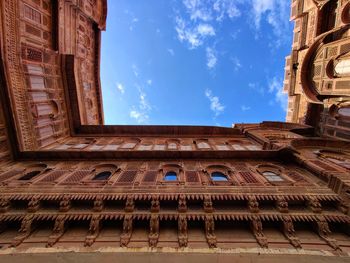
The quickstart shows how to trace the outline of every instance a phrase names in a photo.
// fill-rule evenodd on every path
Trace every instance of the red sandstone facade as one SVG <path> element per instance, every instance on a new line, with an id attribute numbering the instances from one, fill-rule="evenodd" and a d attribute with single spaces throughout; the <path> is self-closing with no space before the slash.
<path id="1" fill-rule="evenodd" d="M 91 258 L 96 257 L 96 251 L 104 252 L 118 251 L 121 258 L 124 252 L 136 258 L 135 251 L 157 251 L 167 256 L 209 253 L 207 259 L 221 260 L 221 255 L 226 255 L 230 261 L 248 254 L 274 255 L 275 260 L 282 254 L 285 261 L 298 261 L 298 254 L 309 258 L 310 262 L 317 262 L 319 257 L 341 262 L 350 258 L 350 143 L 345 138 L 331 139 L 320 134 L 320 123 L 314 110 L 307 111 L 305 119 L 315 122 L 314 126 L 304 124 L 269 122 L 236 125 L 232 128 L 175 126 L 104 126 L 99 76 L 100 31 L 105 29 L 107 11 L 106 0 L 3 0 L 0 4 L 1 96 L 0 119 L 0 258 L 8 260 L 11 253 L 16 257 L 40 254 L 64 257 L 66 251 L 76 251 L 81 261 L 86 252 Z M 303 66 L 305 78 L 312 76 L 310 67 Z M 341 26 L 341 33 L 348 32 L 348 23 Z M 334 117 L 341 113 L 339 104 Z M 348 4 L 343 1 L 341 6 L 349 9 Z M 253 263 L 260 257 L 252 257 Z M 302 83 L 303 90 L 309 88 Z"/>
<path id="2" fill-rule="evenodd" d="M 290 122 L 305 123 L 316 127 L 320 135 L 331 138 L 337 138 L 343 140 L 350 140 L 350 106 L 349 102 L 350 92 L 350 32 L 349 28 L 350 18 L 350 4 L 348 0 L 292 0 L 291 19 L 295 21 L 294 36 L 291 55 L 286 58 L 284 90 L 289 96 L 288 109 L 286 121 Z"/>

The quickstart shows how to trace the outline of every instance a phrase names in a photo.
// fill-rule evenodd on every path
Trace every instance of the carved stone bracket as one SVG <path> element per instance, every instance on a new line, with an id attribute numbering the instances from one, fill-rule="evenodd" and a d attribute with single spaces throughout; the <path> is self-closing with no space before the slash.
<path id="1" fill-rule="evenodd" d="M 329 228 L 328 223 L 323 217 L 318 217 L 320 218 L 316 221 L 318 234 L 322 239 L 326 241 L 326 243 L 334 249 L 337 250 L 341 250 L 336 240 L 330 237 L 331 232 Z"/>
<path id="2" fill-rule="evenodd" d="M 278 197 L 276 201 L 276 206 L 279 212 L 283 213 L 287 213 L 289 212 L 288 203 L 284 197 Z"/>
<path id="3" fill-rule="evenodd" d="M 157 196 L 152 196 L 151 205 L 151 212 L 159 212 L 160 208 L 160 206 L 159 197 Z"/>
<path id="4" fill-rule="evenodd" d="M 338 204 L 338 207 L 339 211 L 340 211 L 345 214 L 348 214 L 350 210 L 350 204 L 344 200 L 342 199 L 341 199 Z"/>
<path id="5" fill-rule="evenodd" d="M 188 241 L 188 231 L 187 220 L 186 216 L 182 215 L 180 215 L 178 219 L 178 238 L 179 246 L 182 247 L 187 247 Z"/>
<path id="6" fill-rule="evenodd" d="M 289 241 L 295 248 L 301 248 L 301 244 L 299 239 L 296 235 L 294 228 L 294 225 L 292 220 L 291 217 L 287 216 L 286 216 L 284 217 L 283 218 L 283 233 L 285 236 Z"/>
<path id="7" fill-rule="evenodd" d="M 34 197 L 29 201 L 28 206 L 28 210 L 27 208 L 28 212 L 29 212 L 33 213 L 39 210 L 40 206 L 40 200 L 38 198 Z"/>
<path id="8" fill-rule="evenodd" d="M 187 210 L 187 204 L 185 195 L 181 195 L 179 196 L 178 205 L 178 211 L 181 212 L 186 212 Z"/>
<path id="9" fill-rule="evenodd" d="M 263 233 L 263 229 L 261 219 L 256 217 L 257 218 L 252 219 L 251 222 L 251 228 L 256 239 L 258 243 L 261 247 L 266 248 L 268 247 L 268 242 L 266 237 Z"/>
<path id="10" fill-rule="evenodd" d="M 99 234 L 100 230 L 100 215 L 95 215 L 91 218 L 88 235 L 86 237 L 84 246 L 91 246 L 95 241 Z"/>
<path id="11" fill-rule="evenodd" d="M 131 235 L 132 235 L 133 225 L 133 220 L 131 215 L 127 215 L 124 217 L 123 226 L 123 231 L 120 238 L 120 244 L 122 247 L 126 247 L 130 241 Z"/>
<path id="12" fill-rule="evenodd" d="M 135 207 L 134 198 L 131 196 L 127 198 L 125 206 L 125 212 L 133 212 Z"/>
<path id="13" fill-rule="evenodd" d="M 61 215 L 57 217 L 55 221 L 53 231 L 48 240 L 47 247 L 51 247 L 58 242 L 59 239 L 61 238 L 65 231 L 65 220 L 66 222 L 65 216 Z"/>
<path id="14" fill-rule="evenodd" d="M 59 207 L 59 211 L 61 212 L 65 212 L 69 211 L 69 210 L 71 207 L 71 201 L 69 197 L 68 196 L 64 196 L 62 200 L 60 202 Z"/>
<path id="15" fill-rule="evenodd" d="M 11 245 L 11 246 L 15 247 L 21 244 L 31 233 L 32 229 L 33 215 L 29 214 L 30 215 L 25 216 L 22 221 L 21 223 L 21 227 L 18 232 L 19 232 L 19 235 L 15 237 Z"/>
<path id="16" fill-rule="evenodd" d="M 205 221 L 205 232 L 207 241 L 210 248 L 214 248 L 217 247 L 217 239 L 215 233 L 215 224 L 213 216 L 206 216 Z"/>
<path id="17" fill-rule="evenodd" d="M 3 199 L 0 199 L 0 213 L 4 213 L 8 211 L 10 207 L 10 203 L 9 199 L 5 198 L 1 198 Z"/>
<path id="18" fill-rule="evenodd" d="M 313 197 L 309 197 L 308 201 L 307 202 L 309 208 L 315 213 L 320 213 L 322 212 L 322 208 L 321 204 L 317 198 Z"/>
<path id="19" fill-rule="evenodd" d="M 259 204 L 255 196 L 249 196 L 248 201 L 248 207 L 250 211 L 250 212 L 254 213 L 258 213 L 259 211 Z"/>
<path id="20" fill-rule="evenodd" d="M 94 202 L 93 211 L 97 212 L 101 212 L 103 210 L 104 206 L 104 202 L 102 198 L 100 197 L 96 197 L 96 198 Z"/>
<path id="21" fill-rule="evenodd" d="M 214 211 L 213 204 L 211 198 L 211 196 L 207 195 L 208 196 L 204 196 L 203 205 L 204 211 L 208 213 L 212 213 Z"/>
<path id="22" fill-rule="evenodd" d="M 150 230 L 148 238 L 149 238 L 149 246 L 153 248 L 157 246 L 158 241 L 159 237 L 159 219 L 158 215 L 152 215 L 150 221 Z"/>

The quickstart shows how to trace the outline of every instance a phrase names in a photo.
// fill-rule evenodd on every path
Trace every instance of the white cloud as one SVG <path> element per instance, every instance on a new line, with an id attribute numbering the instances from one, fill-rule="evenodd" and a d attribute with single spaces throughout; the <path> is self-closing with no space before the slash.
<path id="1" fill-rule="evenodd" d="M 249 106 L 242 105 L 241 108 L 241 110 L 245 112 L 246 111 L 250 110 L 252 108 Z"/>
<path id="2" fill-rule="evenodd" d="M 129 116 L 134 119 L 139 123 L 145 123 L 149 120 L 149 116 L 144 112 L 139 111 L 135 109 L 134 109 L 130 111 Z"/>
<path id="3" fill-rule="evenodd" d="M 122 94 L 124 94 L 125 90 L 124 86 L 120 83 L 115 84 L 117 85 L 117 87 L 118 91 Z"/>
<path id="4" fill-rule="evenodd" d="M 274 94 L 275 98 L 274 99 L 281 107 L 285 112 L 287 108 L 288 98 L 287 94 L 283 93 L 283 82 L 282 80 L 275 77 L 273 79 L 269 81 L 268 86 L 268 92 Z"/>
<path id="5" fill-rule="evenodd" d="M 264 94 L 264 89 L 257 83 L 249 83 L 248 86 L 249 88 L 255 91 L 256 91 L 261 94 Z"/>
<path id="6" fill-rule="evenodd" d="M 276 42 L 277 46 L 281 44 L 279 43 L 284 40 L 288 34 L 285 33 L 289 31 L 289 21 L 290 1 L 282 0 L 251 0 L 252 10 L 252 14 L 256 30 L 260 30 L 261 22 L 264 19 L 272 28 L 275 35 L 280 39 Z"/>
<path id="7" fill-rule="evenodd" d="M 171 57 L 172 56 L 176 55 L 175 54 L 174 50 L 170 48 L 166 50 L 170 53 Z"/>
<path id="8" fill-rule="evenodd" d="M 132 64 L 132 70 L 135 77 L 138 77 L 139 75 L 139 70 L 136 64 Z"/>
<path id="9" fill-rule="evenodd" d="M 210 36 L 214 36 L 215 35 L 215 31 L 213 27 L 209 24 L 199 24 L 197 27 L 197 33 L 202 37 Z"/>
<path id="10" fill-rule="evenodd" d="M 151 86 L 153 82 L 152 79 L 148 79 L 147 82 L 148 85 Z"/>
<path id="11" fill-rule="evenodd" d="M 207 65 L 209 69 L 211 69 L 215 67 L 217 63 L 217 58 L 215 50 L 211 48 L 207 47 L 206 49 Z"/>
<path id="12" fill-rule="evenodd" d="M 177 33 L 178 37 L 178 39 L 182 42 L 187 42 L 189 45 L 191 50 L 192 49 L 197 48 L 203 44 L 203 42 L 207 37 L 215 35 L 215 31 L 213 27 L 209 24 L 204 24 L 202 23 L 194 27 L 190 25 L 187 24 L 185 20 L 180 17 L 176 17 L 176 25 L 175 29 Z"/>
<path id="13" fill-rule="evenodd" d="M 221 104 L 219 99 L 218 97 L 213 95 L 211 90 L 209 89 L 208 88 L 205 92 L 205 96 L 209 99 L 210 103 L 210 108 L 215 114 L 215 116 L 217 116 L 221 114 L 224 111 L 225 107 L 225 106 Z"/>
<path id="14" fill-rule="evenodd" d="M 149 103 L 147 99 L 147 95 L 143 89 L 138 85 L 137 84 L 135 85 L 138 90 L 139 94 L 139 101 L 137 106 L 133 106 L 129 113 L 129 116 L 134 119 L 139 123 L 147 123 L 149 119 L 149 113 L 151 112 L 152 108 L 151 104 Z"/>
<path id="15" fill-rule="evenodd" d="M 238 71 L 241 67 L 242 69 L 242 65 L 240 61 L 237 57 L 231 57 L 231 60 L 233 64 L 234 71 Z"/>
<path id="16" fill-rule="evenodd" d="M 237 6 L 237 3 L 241 3 L 242 0 L 183 0 L 182 2 L 186 12 L 183 16 L 178 15 L 175 19 L 175 28 L 178 38 L 181 42 L 187 42 L 191 50 L 202 45 L 207 38 L 212 37 L 216 35 L 216 28 L 219 22 L 220 22 L 226 18 L 232 19 L 242 15 Z"/>

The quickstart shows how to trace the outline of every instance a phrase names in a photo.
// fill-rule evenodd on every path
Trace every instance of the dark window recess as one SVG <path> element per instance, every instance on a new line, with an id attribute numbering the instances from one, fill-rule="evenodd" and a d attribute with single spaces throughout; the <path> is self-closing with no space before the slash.
<path id="1" fill-rule="evenodd" d="M 131 171 L 126 171 L 122 174 L 118 180 L 118 182 L 125 183 L 129 183 L 133 182 L 137 174 L 137 171 L 135 170 L 129 170 Z"/>
<path id="2" fill-rule="evenodd" d="M 30 180 L 41 173 L 41 171 L 32 171 L 19 178 L 19 180 Z"/>
<path id="3" fill-rule="evenodd" d="M 254 175 L 249 172 L 239 172 L 239 173 L 246 183 L 250 183 L 254 184 L 255 183 L 259 183 L 259 182 L 255 177 Z"/>
<path id="4" fill-rule="evenodd" d="M 145 175 L 143 179 L 143 182 L 154 182 L 156 179 L 157 175 L 157 171 L 148 171 Z"/>
<path id="5" fill-rule="evenodd" d="M 167 181 L 177 181 L 177 174 L 174 172 L 167 172 L 165 176 L 164 175 L 164 180 Z"/>
<path id="6" fill-rule="evenodd" d="M 211 179 L 214 181 L 228 181 L 227 177 L 222 173 L 220 172 L 213 172 L 211 175 Z"/>
<path id="7" fill-rule="evenodd" d="M 112 174 L 110 171 L 103 171 L 105 172 L 101 172 L 96 175 L 93 179 L 94 180 L 108 180 L 109 178 Z"/>

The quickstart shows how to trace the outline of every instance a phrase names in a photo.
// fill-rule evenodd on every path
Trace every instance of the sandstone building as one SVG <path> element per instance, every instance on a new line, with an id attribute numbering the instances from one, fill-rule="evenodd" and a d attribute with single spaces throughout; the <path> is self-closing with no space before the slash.
<path id="1" fill-rule="evenodd" d="M 78 261 L 102 260 L 108 262 L 118 259 L 126 262 L 175 260 L 260 262 L 273 260 L 317 262 L 324 259 L 343 263 L 350 258 L 350 179 L 349 104 L 346 97 L 349 90 L 350 5 L 348 1 L 292 1 L 292 18 L 296 19 L 296 34 L 291 58 L 287 59 L 286 89 L 290 94 L 289 123 L 269 122 L 235 125 L 231 128 L 191 126 L 103 126 L 103 111 L 99 76 L 101 33 L 106 28 L 107 0 L 1 0 L 0 5 L 0 100 L 0 261 L 5 262 L 12 260 L 28 262 L 41 260 L 63 262 L 69 257 Z"/>

